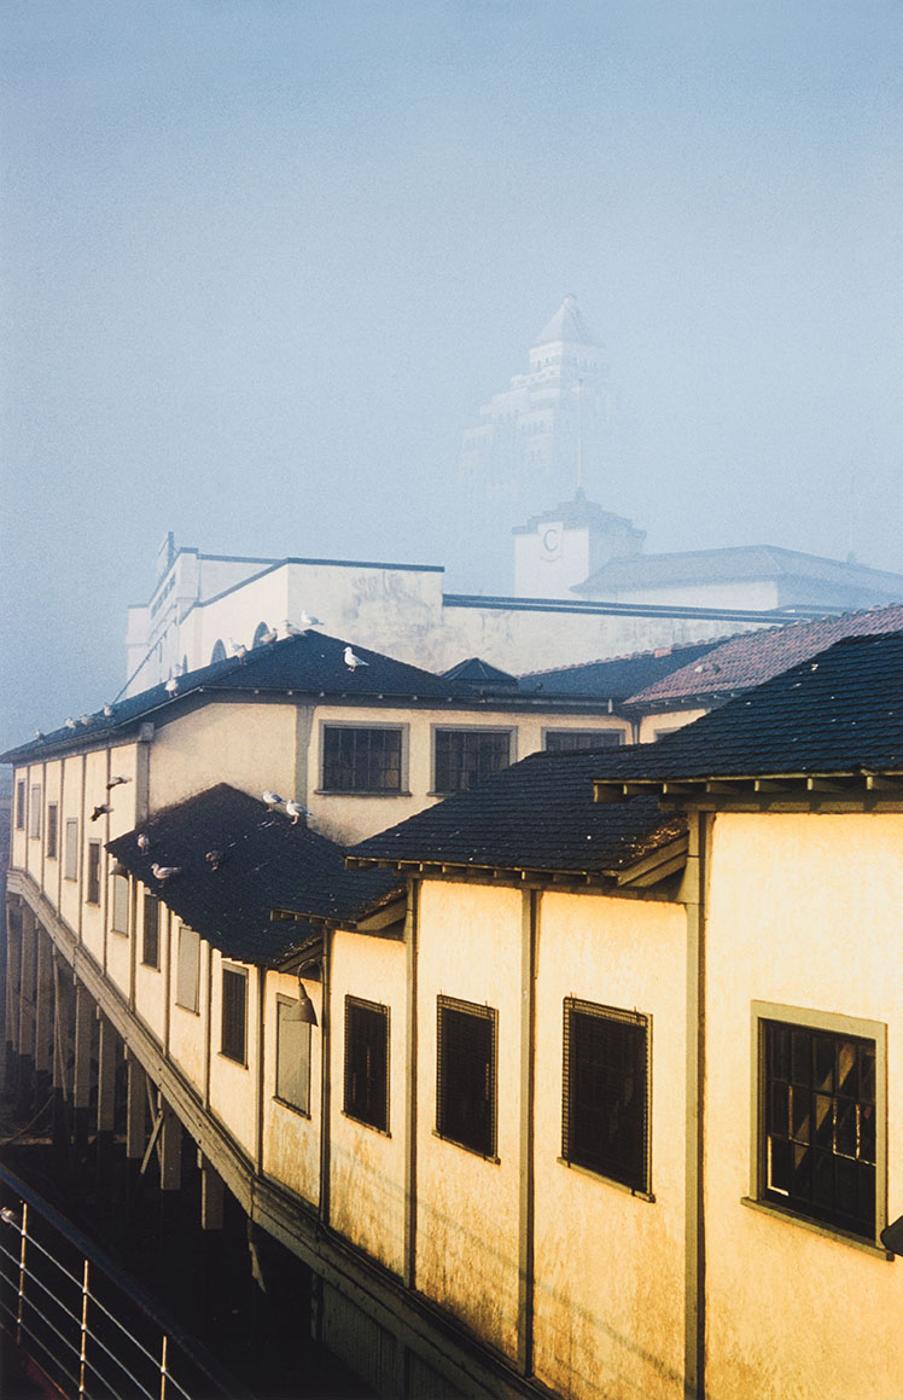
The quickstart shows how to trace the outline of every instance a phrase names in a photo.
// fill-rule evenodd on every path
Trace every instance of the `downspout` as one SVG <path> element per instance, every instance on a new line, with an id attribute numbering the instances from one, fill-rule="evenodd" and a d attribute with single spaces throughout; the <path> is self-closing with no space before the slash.
<path id="1" fill-rule="evenodd" d="M 413 879 L 408 882 L 405 935 L 406 943 L 406 991 L 407 1013 L 405 1133 L 406 1137 L 405 1180 L 404 1255 L 403 1272 L 405 1285 L 412 1289 L 416 1287 L 417 1177 L 417 1077 L 418 1055 L 418 940 L 421 880 Z"/>
<path id="2" fill-rule="evenodd" d="M 686 957 L 686 1081 L 685 1184 L 685 1396 L 702 1400 L 705 1394 L 705 1233 L 704 1198 L 705 982 L 705 925 L 706 851 L 709 829 L 707 814 L 692 810 L 689 814 L 689 845 L 687 862 L 678 897 L 685 907 L 687 936 Z"/>
<path id="3" fill-rule="evenodd" d="M 324 929 L 323 942 L 321 998 L 321 1053 L 320 1160 L 319 1217 L 323 1224 L 328 1226 L 330 1217 L 330 1169 L 331 1055 L 330 1017 L 330 968 L 333 932 L 328 926 Z"/>

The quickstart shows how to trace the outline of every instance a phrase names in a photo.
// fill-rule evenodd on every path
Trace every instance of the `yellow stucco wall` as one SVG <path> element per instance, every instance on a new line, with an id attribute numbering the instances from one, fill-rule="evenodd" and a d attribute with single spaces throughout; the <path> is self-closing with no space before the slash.
<path id="1" fill-rule="evenodd" d="M 366 937 L 338 930 L 333 935 L 331 973 L 332 1082 L 330 1224 L 367 1252 L 398 1274 L 403 1267 L 405 1167 L 405 1093 L 407 1020 L 406 1009 L 406 952 L 404 942 Z M 346 994 L 389 1007 L 389 1132 L 385 1133 L 348 1117 L 343 1110 L 345 1047 L 344 1007 Z"/>
<path id="2" fill-rule="evenodd" d="M 534 1367 L 538 1378 L 567 1397 L 676 1396 L 683 1388 L 685 1014 L 686 918 L 681 905 L 555 892 L 541 895 L 537 952 L 535 1122 L 535 1286 Z M 560 1162 L 562 1139 L 563 1002 L 567 996 L 646 1015 L 651 1018 L 651 1189 L 656 1201 L 649 1202 L 608 1181 Z"/>
<path id="3" fill-rule="evenodd" d="M 304 986 L 316 1012 L 318 1024 L 312 1028 L 310 1048 L 310 1115 L 306 1116 L 276 1099 L 276 997 L 280 995 L 297 1000 L 298 978 L 285 974 L 267 972 L 265 986 L 265 1017 L 264 1128 L 263 1170 L 267 1175 L 283 1184 L 315 1206 L 319 1204 L 320 1105 L 322 1062 L 322 989 L 319 982 L 304 979 Z"/>
<path id="4" fill-rule="evenodd" d="M 224 781 L 257 798 L 267 787 L 287 796 L 292 796 L 295 782 L 296 706 L 289 704 L 212 703 L 158 728 L 151 747 L 149 809 L 156 811 Z"/>
<path id="5" fill-rule="evenodd" d="M 706 709 L 698 708 L 696 709 L 677 709 L 643 716 L 640 721 L 639 730 L 639 742 L 648 743 L 668 732 L 681 728 L 708 713 Z"/>
<path id="6" fill-rule="evenodd" d="M 211 960 L 210 1067 L 210 1107 L 250 1158 L 256 1158 L 257 1130 L 257 1093 L 260 1037 L 259 1032 L 259 982 L 257 968 L 225 958 L 218 951 L 203 943 Z M 224 966 L 246 974 L 246 1063 L 241 1064 L 222 1053 L 222 970 Z"/>
<path id="7" fill-rule="evenodd" d="M 422 886 L 418 965 L 417 1286 L 507 1355 L 516 1356 L 519 1264 L 518 1239 L 520 1160 L 520 977 L 522 898 L 520 891 L 426 881 Z M 441 993 L 498 1010 L 498 1068 L 497 1162 L 489 1161 L 436 1135 L 436 1044 L 437 998 Z"/>
<path id="8" fill-rule="evenodd" d="M 172 938 L 179 922 L 162 903 L 159 910 L 159 970 L 142 964 L 145 888 L 139 885 L 137 897 L 135 971 L 135 1006 L 136 1014 L 162 1045 L 165 1036 L 167 988 L 169 984 L 169 960 L 172 947 Z"/>
<path id="9" fill-rule="evenodd" d="M 710 1395 L 728 1400 L 755 1396 L 893 1398 L 903 1393 L 903 1261 L 891 1264 L 840 1239 L 828 1238 L 792 1221 L 768 1216 L 740 1205 L 751 1186 L 751 1000 L 756 1000 L 876 1021 L 888 1025 L 888 1216 L 894 1220 L 903 1208 L 903 815 L 717 815 L 711 841 L 709 918 L 707 923 L 708 1021 L 706 1136 L 706 1265 Z"/>

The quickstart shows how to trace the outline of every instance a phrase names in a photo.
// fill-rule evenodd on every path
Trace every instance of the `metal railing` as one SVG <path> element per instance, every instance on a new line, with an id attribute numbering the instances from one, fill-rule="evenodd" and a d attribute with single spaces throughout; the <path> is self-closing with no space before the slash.
<path id="1" fill-rule="evenodd" d="M 203 1346 L 183 1330 L 149 1294 L 104 1252 L 24 1182 L 0 1164 L 0 1324 L 66 1396 L 100 1400 L 213 1400 L 217 1397 L 251 1400 L 246 1386 L 227 1375 Z"/>

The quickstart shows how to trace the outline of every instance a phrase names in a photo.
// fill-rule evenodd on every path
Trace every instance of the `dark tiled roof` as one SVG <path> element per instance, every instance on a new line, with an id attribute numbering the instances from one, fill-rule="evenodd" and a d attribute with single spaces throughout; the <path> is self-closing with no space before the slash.
<path id="1" fill-rule="evenodd" d="M 895 634 L 847 638 L 687 726 L 650 744 L 612 753 L 597 777 L 603 780 L 675 780 L 697 778 L 848 774 L 903 771 L 903 631 Z"/>
<path id="2" fill-rule="evenodd" d="M 660 706 L 665 701 L 703 699 L 747 689 L 764 682 L 848 636 L 871 635 L 903 629 L 903 605 L 894 605 L 808 622 L 800 622 L 731 638 L 709 651 L 703 661 L 688 658 L 689 664 L 637 689 L 630 697 L 631 704 Z"/>
<path id="3" fill-rule="evenodd" d="M 113 704 L 109 716 L 100 711 L 85 716 L 87 723 L 77 722 L 74 729 L 63 727 L 0 756 L 2 763 L 46 756 L 49 751 L 82 746 L 87 740 L 123 736 L 145 719 L 157 719 L 161 711 L 169 716 L 192 695 L 244 692 L 306 694 L 333 698 L 472 699 L 472 689 L 355 644 L 353 652 L 368 664 L 352 671 L 344 664 L 345 641 L 319 633 L 311 632 L 250 650 L 242 662 L 235 657 L 192 671 L 179 678 L 177 695 L 168 695 L 164 683 Z"/>
<path id="4" fill-rule="evenodd" d="M 602 875 L 619 870 L 684 833 L 683 819 L 663 815 L 655 799 L 642 797 L 616 808 L 593 802 L 592 781 L 607 764 L 611 749 L 560 754 L 536 753 L 505 770 L 467 793 L 458 794 L 353 848 L 348 855 L 357 858 L 436 862 L 485 868 Z"/>
<path id="5" fill-rule="evenodd" d="M 488 687 L 518 688 L 517 677 L 494 666 L 479 657 L 472 657 L 464 660 L 442 673 L 445 679 L 461 682 L 477 688 Z"/>
<path id="6" fill-rule="evenodd" d="M 519 679 L 522 692 L 535 693 L 539 691 L 545 695 L 624 700 L 634 692 L 703 657 L 720 645 L 716 640 L 608 659 L 602 659 L 551 670 L 529 673 Z"/>
<path id="7" fill-rule="evenodd" d="M 903 577 L 898 574 L 773 546 L 746 546 L 727 548 L 645 555 L 610 560 L 573 591 L 593 595 L 600 589 L 625 588 L 633 589 L 666 584 L 722 582 L 760 578 L 803 578 L 883 592 L 889 599 L 903 595 Z"/>
<path id="8" fill-rule="evenodd" d="M 109 843 L 108 849 L 137 878 L 163 901 L 186 923 L 225 954 L 244 960 L 268 964 L 278 961 L 310 933 L 310 925 L 270 921 L 270 911 L 278 906 L 311 918 L 353 922 L 397 887 L 399 880 L 381 871 L 354 872 L 344 869 L 344 849 L 301 824 L 294 826 L 284 814 L 223 783 L 158 813 L 135 830 Z M 151 865 L 179 866 L 181 873 L 163 882 L 154 877 Z M 136 841 L 141 832 L 148 836 L 151 848 L 143 854 Z M 206 858 L 207 851 L 222 854 L 218 870 Z"/>

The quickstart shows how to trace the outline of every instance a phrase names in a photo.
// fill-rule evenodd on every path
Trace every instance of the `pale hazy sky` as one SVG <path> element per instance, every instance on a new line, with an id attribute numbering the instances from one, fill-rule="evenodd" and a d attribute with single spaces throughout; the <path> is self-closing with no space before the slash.
<path id="1" fill-rule="evenodd" d="M 903 570 L 903 150 L 903 9 L 897 0 L 714 0 L 707 4 L 547 0 L 325 0 L 0 0 L 0 244 L 2 275 L 4 716 L 0 742 L 9 743 L 111 697 L 124 679 L 125 604 L 146 599 L 162 534 L 215 551 L 453 561 L 467 522 L 456 515 L 452 475 L 461 434 L 481 402 L 525 365 L 528 344 L 569 289 L 606 343 L 622 425 L 601 502 L 648 529 L 648 550 L 769 542 Z"/>

